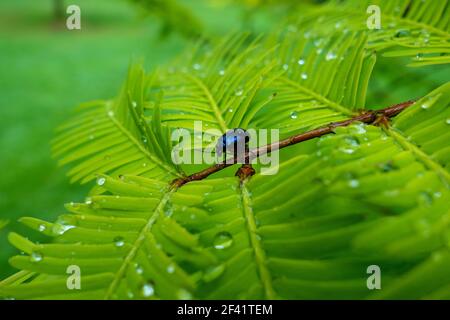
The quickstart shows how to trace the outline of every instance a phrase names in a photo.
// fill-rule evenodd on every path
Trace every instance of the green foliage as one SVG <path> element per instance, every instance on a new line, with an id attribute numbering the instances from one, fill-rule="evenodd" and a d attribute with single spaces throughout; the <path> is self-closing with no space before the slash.
<path id="1" fill-rule="evenodd" d="M 280 129 L 281 138 L 353 116 L 365 105 L 369 82 L 378 53 L 372 50 L 373 34 L 364 30 L 329 29 L 327 37 L 304 37 L 311 29 L 319 34 L 326 26 L 315 29 L 307 23 L 307 29 L 291 28 L 257 39 L 242 34 L 232 35 L 214 44 L 202 43 L 170 66 L 148 74 L 134 63 L 117 98 L 107 101 L 96 101 L 82 105 L 74 118 L 62 126 L 54 143 L 54 152 L 64 164 L 72 163 L 71 180 L 85 183 L 97 178 L 97 183 L 84 203 L 69 203 L 64 213 L 54 223 L 31 217 L 22 218 L 21 223 L 50 238 L 46 243 L 36 243 L 17 233 L 10 233 L 9 240 L 23 254 L 12 257 L 9 262 L 21 271 L 0 283 L 0 297 L 43 299 L 190 299 L 240 299 L 421 298 L 448 299 L 450 282 L 449 156 L 450 83 L 443 84 L 396 117 L 388 128 L 359 124 L 336 129 L 334 134 L 281 150 L 279 172 L 275 175 L 256 175 L 242 183 L 231 173 L 187 184 L 178 189 L 169 187 L 173 179 L 196 170 L 191 166 L 178 167 L 172 164 L 170 133 L 178 128 L 193 129 L 193 120 L 199 120 L 222 132 L 234 127 Z M 379 265 L 382 271 L 382 290 L 374 293 L 366 288 L 367 266 Z M 66 271 L 71 264 L 81 267 L 81 290 L 67 290 Z"/>
<path id="2" fill-rule="evenodd" d="M 410 65 L 415 67 L 437 64 L 445 64 L 450 63 L 450 10 L 449 1 L 395 0 L 391 1 L 381 0 L 374 1 L 370 0 L 357 1 L 351 0 L 333 0 L 318 9 L 313 9 L 311 13 L 300 17 L 299 23 L 311 26 L 317 34 L 326 35 L 330 29 L 359 30 L 368 32 L 369 36 L 367 47 L 373 50 L 381 51 L 385 56 L 392 57 L 408 56 L 412 58 Z M 366 10 L 370 5 L 376 5 L 380 7 L 381 29 L 372 31 L 368 31 L 367 22 L 369 15 Z"/>

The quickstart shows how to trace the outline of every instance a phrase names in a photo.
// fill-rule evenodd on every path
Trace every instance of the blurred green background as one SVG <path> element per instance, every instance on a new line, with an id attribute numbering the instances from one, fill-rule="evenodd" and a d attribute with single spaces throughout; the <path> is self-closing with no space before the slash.
<path id="1" fill-rule="evenodd" d="M 69 117 L 75 105 L 89 100 L 114 97 L 124 78 L 131 58 L 143 58 L 147 69 L 165 63 L 180 53 L 193 41 L 176 31 L 161 38 L 161 19 L 153 15 L 148 16 L 127 0 L 69 0 L 66 4 L 76 4 L 81 7 L 82 29 L 70 31 L 65 28 L 65 20 L 55 21 L 52 0 L 1 0 L 0 5 L 0 117 L 2 121 L 0 129 L 0 219 L 10 219 L 9 225 L 0 232 L 0 279 L 14 272 L 6 261 L 15 251 L 7 242 L 7 234 L 11 231 L 25 231 L 16 221 L 23 216 L 34 216 L 51 221 L 64 210 L 63 204 L 72 201 L 82 201 L 91 186 L 70 185 L 65 175 L 67 168 L 59 168 L 55 160 L 51 158 L 50 144 L 55 128 Z M 419 96 L 442 84 L 447 76 L 448 68 L 433 68 L 411 69 L 404 67 L 404 61 L 399 60 L 395 69 L 384 59 L 380 59 L 375 71 L 368 100 L 368 106 L 384 106 Z M 187 0 L 182 2 L 199 17 L 204 27 L 203 31 L 212 35 L 219 35 L 234 30 L 247 29 L 268 31 L 279 22 L 280 11 L 265 8 L 250 18 L 248 7 L 240 6 L 239 1 L 224 7 L 217 4 L 218 0 Z M 39 241 L 39 234 L 32 237 Z M 176 21 L 183 27 L 184 21 Z"/>

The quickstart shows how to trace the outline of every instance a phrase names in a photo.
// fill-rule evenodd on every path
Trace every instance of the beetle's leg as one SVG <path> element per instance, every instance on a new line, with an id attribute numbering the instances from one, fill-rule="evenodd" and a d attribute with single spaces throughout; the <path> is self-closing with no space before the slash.
<path id="1" fill-rule="evenodd" d="M 242 181 L 255 174 L 255 170 L 252 166 L 251 164 L 243 164 L 237 171 L 235 175 L 239 177 L 241 181 Z"/>
<path id="2" fill-rule="evenodd" d="M 248 160 L 249 148 L 247 142 L 245 145 L 245 153 L 242 166 L 241 166 L 234 175 L 239 177 L 240 181 L 242 181 L 255 174 L 255 170 L 252 166 L 249 159 Z"/>
<path id="3" fill-rule="evenodd" d="M 373 125 L 382 127 L 387 128 L 389 128 L 390 124 L 390 122 L 389 118 L 385 115 L 381 113 L 376 113 L 377 118 L 376 119 L 373 123 Z"/>

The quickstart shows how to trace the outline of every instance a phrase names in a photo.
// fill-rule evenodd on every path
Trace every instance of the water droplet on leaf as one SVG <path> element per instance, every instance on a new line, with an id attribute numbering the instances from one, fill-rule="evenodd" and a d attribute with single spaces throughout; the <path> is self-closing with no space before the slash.
<path id="1" fill-rule="evenodd" d="M 154 287 L 152 283 L 147 283 L 143 285 L 142 290 L 142 295 L 145 297 L 150 297 L 154 295 Z"/>
<path id="2" fill-rule="evenodd" d="M 114 239 L 114 245 L 117 247 L 123 247 L 125 243 L 124 238 L 119 236 L 115 238 Z"/>
<path id="3" fill-rule="evenodd" d="M 291 112 L 290 117 L 292 119 L 297 119 L 298 117 L 298 113 L 296 111 L 292 111 L 294 112 Z"/>
<path id="4" fill-rule="evenodd" d="M 98 177 L 97 183 L 99 186 L 103 186 L 106 182 L 106 179 L 104 177 L 100 177 L 99 179 Z"/>
<path id="5" fill-rule="evenodd" d="M 242 96 L 243 94 L 243 89 L 241 88 L 237 89 L 236 88 L 235 95 L 238 96 Z"/>
<path id="6" fill-rule="evenodd" d="M 172 264 L 167 267 L 167 271 L 170 275 L 171 274 L 175 272 L 175 266 Z"/>
<path id="7" fill-rule="evenodd" d="M 348 184 L 351 188 L 357 188 L 359 185 L 359 181 L 355 179 L 351 179 Z"/>
<path id="8" fill-rule="evenodd" d="M 326 60 L 329 61 L 333 60 L 337 58 L 337 55 L 333 52 L 328 52 L 326 56 Z"/>
<path id="9" fill-rule="evenodd" d="M 141 275 L 141 273 L 142 275 L 144 271 L 143 269 L 139 264 L 135 264 L 135 267 L 136 273 Z"/>
<path id="10" fill-rule="evenodd" d="M 35 252 L 33 251 L 30 256 L 30 261 L 33 262 L 38 262 L 42 261 L 43 257 L 39 252 Z"/>
<path id="11" fill-rule="evenodd" d="M 214 248 L 219 249 L 224 249 L 229 248 L 232 244 L 233 242 L 232 235 L 228 232 L 223 231 L 216 234 L 214 241 Z"/>

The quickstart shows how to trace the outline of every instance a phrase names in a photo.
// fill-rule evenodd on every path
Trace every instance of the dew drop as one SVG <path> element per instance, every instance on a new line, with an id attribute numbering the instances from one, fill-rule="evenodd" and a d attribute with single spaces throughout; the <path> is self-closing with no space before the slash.
<path id="1" fill-rule="evenodd" d="M 429 32 L 425 29 L 421 29 L 423 30 L 420 33 L 420 37 L 419 39 L 421 40 L 422 44 L 426 44 L 425 45 L 429 43 L 430 41 L 430 36 Z"/>
<path id="2" fill-rule="evenodd" d="M 298 113 L 296 111 L 292 111 L 294 112 L 291 112 L 290 117 L 292 119 L 297 119 L 298 117 Z"/>
<path id="3" fill-rule="evenodd" d="M 304 65 L 305 64 L 305 60 L 303 59 L 299 59 L 298 62 L 299 65 Z"/>
<path id="4" fill-rule="evenodd" d="M 394 165 L 390 162 L 385 162 L 387 163 L 383 163 L 379 165 L 380 168 L 382 172 L 389 172 L 393 170 L 394 170 Z"/>
<path id="5" fill-rule="evenodd" d="M 165 216 L 170 217 L 172 216 L 173 212 L 173 208 L 171 204 L 171 203 L 168 202 L 164 207 L 164 212 Z"/>
<path id="6" fill-rule="evenodd" d="M 320 47 L 322 45 L 323 41 L 323 40 L 319 38 L 320 39 L 316 39 L 314 42 L 314 44 L 316 47 Z"/>
<path id="7" fill-rule="evenodd" d="M 154 287 L 152 283 L 147 283 L 143 285 L 142 290 L 142 295 L 145 297 L 150 297 L 154 295 Z"/>
<path id="8" fill-rule="evenodd" d="M 108 111 L 108 116 L 113 117 L 114 115 L 114 111 Z"/>
<path id="9" fill-rule="evenodd" d="M 200 70 L 201 69 L 201 65 L 197 63 L 196 62 L 193 66 L 193 69 L 196 70 Z"/>
<path id="10" fill-rule="evenodd" d="M 225 70 L 223 69 L 222 69 L 219 71 L 219 75 L 222 76 L 226 75 L 225 74 Z"/>
<path id="11" fill-rule="evenodd" d="M 333 60 L 337 58 L 337 55 L 333 52 L 328 52 L 326 56 L 326 60 L 329 61 Z"/>
<path id="12" fill-rule="evenodd" d="M 135 264 L 135 267 L 136 273 L 140 275 L 143 274 L 144 270 L 143 269 L 139 264 Z"/>
<path id="13" fill-rule="evenodd" d="M 175 272 L 175 266 L 172 264 L 170 264 L 167 268 L 167 270 L 166 268 L 167 273 L 171 274 Z"/>
<path id="14" fill-rule="evenodd" d="M 301 77 L 304 81 L 305 80 L 309 77 L 308 76 L 304 71 L 301 75 Z"/>
<path id="15" fill-rule="evenodd" d="M 394 35 L 398 38 L 407 37 L 410 35 L 410 31 L 406 29 L 400 29 L 402 30 L 397 30 L 396 35 Z"/>
<path id="16" fill-rule="evenodd" d="M 236 88 L 235 95 L 238 96 L 242 96 L 243 94 L 243 89 L 241 88 L 237 89 Z"/>
<path id="17" fill-rule="evenodd" d="M 352 154 L 356 151 L 352 148 L 340 148 L 339 150 L 344 153 L 347 154 Z"/>
<path id="18" fill-rule="evenodd" d="M 55 223 L 53 227 L 53 233 L 54 233 L 58 235 L 62 235 L 67 232 L 67 231 L 72 229 L 76 227 L 72 225 L 68 225 L 63 223 L 57 222 L 59 223 Z"/>
<path id="19" fill-rule="evenodd" d="M 135 108 L 137 107 L 137 102 L 136 101 L 132 101 L 132 107 Z"/>
<path id="20" fill-rule="evenodd" d="M 356 147 L 360 145 L 359 140 L 357 138 L 353 137 L 349 136 L 351 137 L 347 137 L 346 136 L 345 141 L 348 145 Z"/>
<path id="21" fill-rule="evenodd" d="M 30 261 L 33 262 L 38 262 L 42 261 L 43 257 L 42 254 L 33 251 L 30 256 Z"/>
<path id="22" fill-rule="evenodd" d="M 363 123 L 359 123 L 361 124 L 358 124 L 352 127 L 354 128 L 356 133 L 359 134 L 365 134 L 367 132 L 365 128 L 365 125 Z"/>
<path id="23" fill-rule="evenodd" d="M 429 109 L 431 105 L 430 104 L 429 102 L 425 102 L 421 104 L 421 108 L 425 110 Z"/>
<path id="24" fill-rule="evenodd" d="M 90 205 L 93 203 L 92 198 L 88 197 L 87 199 L 86 197 L 85 204 Z"/>
<path id="25" fill-rule="evenodd" d="M 359 181 L 355 179 L 351 179 L 348 184 L 349 186 L 349 187 L 353 188 L 357 188 L 359 185 Z"/>
<path id="26" fill-rule="evenodd" d="M 230 107 L 228 110 L 229 113 L 232 113 L 233 111 L 232 107 L 231 109 Z"/>
<path id="27" fill-rule="evenodd" d="M 97 184 L 97 185 L 102 186 L 106 183 L 106 179 L 104 177 L 100 177 L 99 179 L 98 177 Z"/>
<path id="28" fill-rule="evenodd" d="M 123 247 L 125 243 L 124 238 L 119 236 L 115 238 L 114 239 L 114 245 L 117 247 Z"/>
<path id="29" fill-rule="evenodd" d="M 288 64 L 284 64 L 283 67 L 284 70 L 288 70 L 289 66 Z"/>
<path id="30" fill-rule="evenodd" d="M 228 232 L 223 231 L 216 234 L 214 241 L 214 248 L 219 249 L 219 250 L 229 248 L 232 244 L 233 242 L 232 235 Z"/>
<path id="31" fill-rule="evenodd" d="M 446 124 L 450 124 L 450 118 L 447 118 L 446 120 Z"/>
<path id="32" fill-rule="evenodd" d="M 46 228 L 45 224 L 40 224 L 38 228 L 39 231 L 42 232 L 46 230 Z"/>

